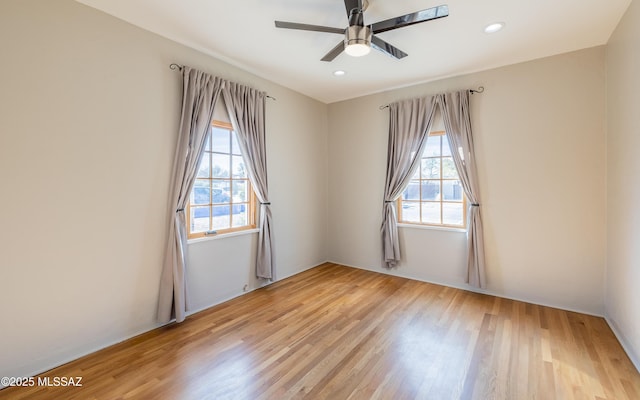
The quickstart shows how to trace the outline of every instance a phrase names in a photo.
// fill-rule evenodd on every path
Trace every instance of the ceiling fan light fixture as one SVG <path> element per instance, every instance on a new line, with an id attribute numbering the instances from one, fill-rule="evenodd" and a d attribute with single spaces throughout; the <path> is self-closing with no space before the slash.
<path id="1" fill-rule="evenodd" d="M 345 48 L 345 52 L 349 55 L 355 57 L 360 57 L 366 55 L 370 52 L 370 46 L 367 45 L 363 43 L 351 43 L 353 44 L 348 44 Z"/>
<path id="2" fill-rule="evenodd" d="M 354 25 L 347 28 L 345 39 L 345 52 L 349 55 L 355 57 L 363 56 L 369 53 L 371 49 L 371 43 L 372 33 L 370 27 Z"/>

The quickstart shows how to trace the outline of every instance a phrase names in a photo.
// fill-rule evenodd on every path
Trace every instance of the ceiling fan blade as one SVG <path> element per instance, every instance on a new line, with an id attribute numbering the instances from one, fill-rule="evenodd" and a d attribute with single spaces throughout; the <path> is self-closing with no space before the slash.
<path id="1" fill-rule="evenodd" d="M 412 13 L 397 17 L 375 23 L 371 25 L 372 32 L 375 34 L 411 25 L 449 16 L 448 5 L 441 5 L 439 6 Z"/>
<path id="2" fill-rule="evenodd" d="M 349 18 L 351 14 L 351 11 L 354 9 L 362 10 L 362 0 L 344 0 L 346 11 L 347 17 Z"/>
<path id="3" fill-rule="evenodd" d="M 345 48 L 344 41 L 341 41 L 338 45 L 328 52 L 321 60 L 322 61 L 330 62 L 343 52 Z"/>
<path id="4" fill-rule="evenodd" d="M 341 28 L 337 28 L 322 26 L 306 24 L 289 22 L 279 21 L 275 21 L 275 26 L 279 28 L 293 29 L 309 31 L 323 32 L 341 34 L 345 34 L 345 29 Z"/>
<path id="5" fill-rule="evenodd" d="M 399 59 L 406 57 L 409 54 L 407 54 L 394 46 L 381 39 L 374 35 L 371 40 L 372 47 L 394 58 Z"/>

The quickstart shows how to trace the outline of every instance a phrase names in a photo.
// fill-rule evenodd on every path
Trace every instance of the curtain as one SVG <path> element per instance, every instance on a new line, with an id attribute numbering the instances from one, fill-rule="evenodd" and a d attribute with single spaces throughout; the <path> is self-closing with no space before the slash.
<path id="1" fill-rule="evenodd" d="M 275 280 L 275 259 L 273 239 L 272 216 L 268 192 L 265 132 L 265 93 L 239 84 L 228 82 L 223 91 L 223 95 L 231 121 L 237 136 L 248 172 L 249 177 L 260 203 L 260 215 L 258 244 L 256 266 L 256 277 L 266 279 Z"/>
<path id="2" fill-rule="evenodd" d="M 393 268 L 400 260 L 400 252 L 395 201 L 399 198 L 410 179 L 420 164 L 421 155 L 426 144 L 433 119 L 435 110 L 435 97 L 424 98 L 400 101 L 389 105 L 390 117 L 386 180 L 385 181 L 383 215 L 382 232 L 384 264 L 388 268 Z"/>
<path id="3" fill-rule="evenodd" d="M 170 202 L 169 233 L 161 277 L 157 317 L 160 322 L 168 323 L 173 315 L 178 323 L 186 317 L 187 303 L 185 272 L 187 241 L 185 210 L 195 178 L 197 167 L 202 157 L 205 141 L 213 116 L 214 107 L 224 84 L 223 80 L 185 66 L 182 68 L 183 86 L 182 110 L 170 186 Z"/>
<path id="4" fill-rule="evenodd" d="M 485 266 L 482 221 L 480 207 L 480 199 L 476 166 L 475 162 L 473 138 L 470 120 L 469 103 L 469 90 L 438 95 L 437 99 L 442 115 L 446 133 L 452 152 L 453 159 L 465 193 L 470 203 L 467 215 L 467 229 L 468 265 L 466 282 L 477 287 L 484 288 L 486 283 L 485 276 Z M 455 150 L 462 149 L 462 154 Z"/>

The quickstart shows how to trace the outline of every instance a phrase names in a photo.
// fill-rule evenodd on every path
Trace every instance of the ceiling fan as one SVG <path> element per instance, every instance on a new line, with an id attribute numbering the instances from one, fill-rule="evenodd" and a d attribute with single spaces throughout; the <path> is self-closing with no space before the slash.
<path id="1" fill-rule="evenodd" d="M 371 47 L 399 60 L 408 54 L 379 38 L 376 34 L 399 28 L 449 16 L 448 5 L 442 5 L 374 23 L 365 27 L 363 14 L 368 4 L 367 0 L 361 0 L 344 0 L 349 26 L 345 29 L 298 23 L 279 21 L 275 21 L 275 27 L 282 28 L 332 33 L 345 35 L 343 40 L 320 60 L 330 62 L 344 51 L 351 56 L 362 56 L 368 54 Z"/>

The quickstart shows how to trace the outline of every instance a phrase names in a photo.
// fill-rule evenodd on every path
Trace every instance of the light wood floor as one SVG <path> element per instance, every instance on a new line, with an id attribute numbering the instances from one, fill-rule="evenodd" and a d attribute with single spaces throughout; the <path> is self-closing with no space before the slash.
<path id="1" fill-rule="evenodd" d="M 83 376 L 82 388 L 11 388 L 0 391 L 0 399 L 279 399 L 301 398 L 316 399 L 483 399 L 640 399 L 640 377 L 603 319 L 335 265 L 326 264 L 189 317 L 184 323 L 161 328 L 47 372 L 46 376 Z"/>

